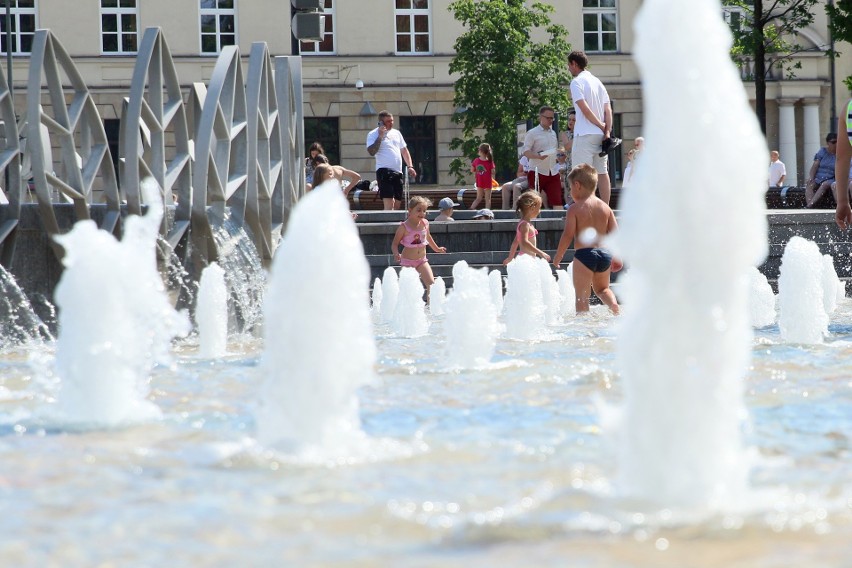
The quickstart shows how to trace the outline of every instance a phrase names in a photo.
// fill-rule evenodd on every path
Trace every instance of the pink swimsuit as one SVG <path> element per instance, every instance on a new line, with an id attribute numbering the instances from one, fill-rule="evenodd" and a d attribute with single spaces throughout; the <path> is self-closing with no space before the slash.
<path id="1" fill-rule="evenodd" d="M 405 233 L 400 242 L 404 248 L 425 248 L 427 245 L 426 236 L 428 228 L 428 221 L 423 219 L 424 228 L 420 229 L 411 229 L 405 221 L 400 224 L 405 228 Z M 424 254 L 424 257 L 417 259 L 409 259 L 402 257 L 400 259 L 400 265 L 404 267 L 412 267 L 416 268 L 428 262 L 428 260 Z"/>
<path id="2" fill-rule="evenodd" d="M 524 221 L 518 223 L 516 230 L 516 237 L 518 241 L 519 253 L 517 254 L 528 254 L 522 250 L 520 245 L 523 240 L 521 233 L 521 225 Z M 529 222 L 527 222 L 528 227 L 532 227 L 534 236 L 537 236 L 538 230 Z"/>

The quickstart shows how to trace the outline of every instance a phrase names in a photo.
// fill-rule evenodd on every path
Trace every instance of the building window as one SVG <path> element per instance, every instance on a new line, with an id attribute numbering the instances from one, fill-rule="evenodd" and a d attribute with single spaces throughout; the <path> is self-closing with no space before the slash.
<path id="1" fill-rule="evenodd" d="M 431 54 L 431 19 L 429 5 L 429 0 L 395 0 L 396 54 Z"/>
<path id="2" fill-rule="evenodd" d="M 739 6 L 723 6 L 722 10 L 724 20 L 734 32 L 746 31 L 750 28 L 745 25 L 746 20 L 746 13 L 745 9 Z"/>
<path id="3" fill-rule="evenodd" d="M 11 14 L 11 54 L 22 55 L 31 53 L 36 26 L 36 13 L 35 0 L 8 0 Z M 4 55 L 10 51 L 7 45 L 5 10 L 5 1 L 0 6 L 0 43 L 0 49 Z"/>
<path id="4" fill-rule="evenodd" d="M 437 163 L 436 124 L 434 116 L 403 116 L 399 117 L 400 125 L 400 130 L 406 142 L 418 176 L 409 183 L 426 184 L 437 184 Z"/>
<path id="5" fill-rule="evenodd" d="M 336 53 L 335 49 L 334 32 L 334 4 L 333 0 L 324 0 L 324 8 L 323 12 L 324 20 L 324 32 L 323 41 L 319 42 L 308 42 L 304 41 L 300 43 L 300 52 L 302 55 L 323 54 L 332 54 Z"/>
<path id="6" fill-rule="evenodd" d="M 138 13 L 136 0 L 101 0 L 101 30 L 102 54 L 132 54 L 138 51 Z"/>
<path id="7" fill-rule="evenodd" d="M 618 48 L 617 17 L 617 0 L 583 0 L 583 20 L 584 50 L 588 52 L 616 52 Z"/>
<path id="8" fill-rule="evenodd" d="M 313 142 L 319 142 L 323 147 L 326 156 L 332 164 L 340 164 L 339 121 L 339 117 L 305 117 L 304 122 L 305 156 L 309 156 L 308 149 Z"/>
<path id="9" fill-rule="evenodd" d="M 201 53 L 206 54 L 218 54 L 223 47 L 236 44 L 236 28 L 235 21 L 236 17 L 234 4 L 236 0 L 200 0 L 200 19 Z"/>

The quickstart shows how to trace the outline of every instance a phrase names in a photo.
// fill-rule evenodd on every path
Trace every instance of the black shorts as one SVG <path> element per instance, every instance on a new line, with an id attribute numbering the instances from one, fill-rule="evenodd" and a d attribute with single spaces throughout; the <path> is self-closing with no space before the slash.
<path id="1" fill-rule="evenodd" d="M 403 174 L 387 168 L 381 168 L 376 171 L 376 176 L 380 197 L 384 199 L 388 199 L 392 198 L 399 201 L 403 201 Z"/>

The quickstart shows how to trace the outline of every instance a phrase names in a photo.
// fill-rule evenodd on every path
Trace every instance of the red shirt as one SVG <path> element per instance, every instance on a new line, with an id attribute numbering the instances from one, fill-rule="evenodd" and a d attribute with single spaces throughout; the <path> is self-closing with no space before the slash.
<path id="1" fill-rule="evenodd" d="M 494 162 L 489 160 L 483 160 L 478 157 L 472 163 L 476 179 L 476 188 L 487 189 L 492 188 L 492 173 L 495 168 Z"/>

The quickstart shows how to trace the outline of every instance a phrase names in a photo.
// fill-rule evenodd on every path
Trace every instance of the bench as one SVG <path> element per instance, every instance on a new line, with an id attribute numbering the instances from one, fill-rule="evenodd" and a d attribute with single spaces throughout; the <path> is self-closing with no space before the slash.
<path id="1" fill-rule="evenodd" d="M 449 197 L 463 208 L 469 208 L 477 196 L 475 189 L 421 189 L 412 187 L 409 192 L 412 197 L 416 195 L 426 197 L 432 201 L 432 209 L 437 209 L 438 203 L 442 198 Z M 360 190 L 354 190 L 349 193 L 348 198 L 351 210 L 383 210 L 383 203 L 378 191 Z M 499 188 L 492 191 L 492 208 L 497 208 L 502 198 Z"/>

